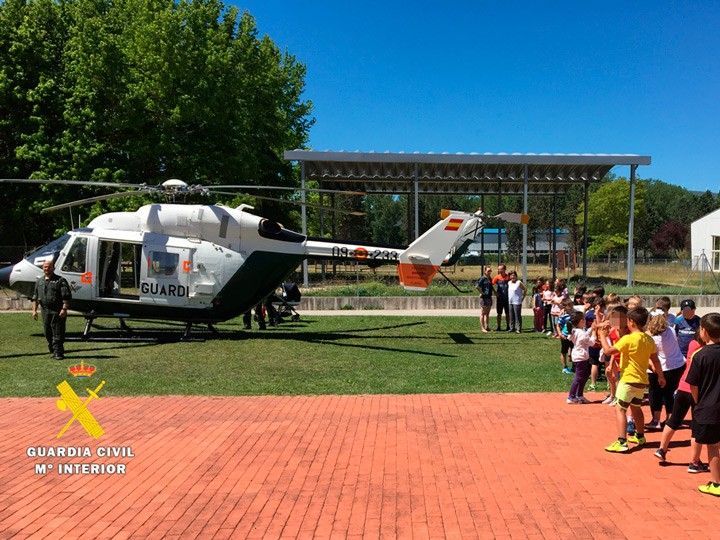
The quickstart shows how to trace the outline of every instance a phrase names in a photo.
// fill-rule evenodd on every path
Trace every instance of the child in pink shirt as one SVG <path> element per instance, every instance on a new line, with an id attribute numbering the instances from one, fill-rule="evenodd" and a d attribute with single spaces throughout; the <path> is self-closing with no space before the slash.
<path id="1" fill-rule="evenodd" d="M 681 379 L 675 397 L 672 412 L 665 425 L 662 434 L 660 446 L 654 455 L 664 464 L 670 443 L 677 429 L 679 429 L 687 414 L 688 410 L 693 410 L 695 404 L 691 394 L 690 385 L 686 382 L 686 378 L 692 364 L 692 360 L 695 353 L 702 348 L 703 344 L 699 341 L 699 337 L 697 337 L 689 344 L 686 367 Z M 700 456 L 702 445 L 697 443 L 694 438 L 691 438 L 692 459 L 688 468 L 688 473 L 708 472 L 708 465 L 701 462 Z"/>

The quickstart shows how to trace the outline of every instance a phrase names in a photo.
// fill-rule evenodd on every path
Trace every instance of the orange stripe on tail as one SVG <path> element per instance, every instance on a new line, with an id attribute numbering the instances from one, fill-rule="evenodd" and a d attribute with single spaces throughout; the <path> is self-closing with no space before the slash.
<path id="1" fill-rule="evenodd" d="M 423 290 L 429 286 L 438 270 L 439 266 L 424 264 L 400 263 L 398 267 L 399 278 L 402 285 L 407 288 L 417 288 Z"/>

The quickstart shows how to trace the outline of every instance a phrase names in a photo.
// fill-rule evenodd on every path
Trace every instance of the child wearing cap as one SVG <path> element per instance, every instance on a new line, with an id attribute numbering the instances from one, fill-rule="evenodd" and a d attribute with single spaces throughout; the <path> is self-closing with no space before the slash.
<path id="1" fill-rule="evenodd" d="M 694 338 L 700 326 L 700 318 L 695 313 L 696 305 L 692 299 L 685 299 L 680 303 L 681 313 L 675 319 L 675 330 L 681 353 L 687 358 L 688 348 L 690 343 Z"/>
<path id="2" fill-rule="evenodd" d="M 711 481 L 698 487 L 700 492 L 720 497 L 720 313 L 709 313 L 702 318 L 699 336 L 707 345 L 696 353 L 686 379 L 696 404 L 693 414 L 692 434 L 698 444 L 706 444 L 711 475 Z"/>

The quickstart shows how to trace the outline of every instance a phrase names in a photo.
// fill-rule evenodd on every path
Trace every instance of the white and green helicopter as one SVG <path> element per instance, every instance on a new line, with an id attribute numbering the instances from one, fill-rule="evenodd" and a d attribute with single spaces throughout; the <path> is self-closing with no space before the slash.
<path id="1" fill-rule="evenodd" d="M 305 235 L 284 228 L 281 224 L 251 213 L 252 207 L 244 204 L 237 206 L 159 203 L 144 205 L 136 211 L 106 213 L 92 220 L 86 227 L 74 229 L 30 254 L 16 264 L 0 269 L 0 284 L 28 297 L 32 296 L 36 281 L 43 276 L 42 263 L 53 259 L 57 274 L 65 278 L 72 288 L 71 313 L 86 317 L 85 337 L 95 318 L 148 319 L 185 322 L 188 335 L 192 324 L 211 324 L 228 320 L 246 312 L 276 290 L 279 285 L 304 259 L 313 258 L 357 261 L 366 264 L 396 264 L 401 284 L 408 290 L 425 290 L 442 265 L 453 264 L 483 228 L 483 212 L 443 211 L 440 220 L 405 249 L 308 239 Z M 193 186 L 179 180 L 169 180 L 158 186 L 72 181 L 20 180 L 0 179 L 0 183 L 10 182 L 75 184 L 117 188 L 135 187 L 133 191 L 118 192 L 55 206 L 43 211 L 57 210 L 96 201 L 147 192 L 157 192 L 172 196 L 193 193 L 225 193 L 234 188 L 252 189 L 257 186 Z M 526 222 L 527 215 L 504 213 L 494 217 L 513 222 Z"/>

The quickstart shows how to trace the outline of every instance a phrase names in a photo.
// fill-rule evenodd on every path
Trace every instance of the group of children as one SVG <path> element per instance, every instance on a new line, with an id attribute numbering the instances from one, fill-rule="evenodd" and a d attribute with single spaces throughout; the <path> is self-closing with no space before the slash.
<path id="1" fill-rule="evenodd" d="M 604 449 L 609 452 L 629 452 L 629 442 L 639 448 L 646 443 L 645 430 L 662 430 L 660 446 L 654 454 L 661 462 L 665 461 L 673 435 L 685 419 L 688 410 L 692 410 L 692 460 L 689 465 L 688 472 L 711 472 L 711 480 L 697 488 L 703 493 L 720 497 L 720 313 L 710 313 L 701 318 L 695 315 L 695 303 L 691 300 L 683 300 L 678 316 L 671 315 L 669 298 L 661 297 L 650 312 L 642 304 L 642 299 L 634 296 L 623 302 L 616 294 L 605 295 L 601 287 L 591 292 L 577 291 L 572 299 L 561 289 L 562 283 L 555 287 L 552 295 L 545 294 L 548 289 L 535 290 L 536 300 L 550 298 L 551 328 L 539 327 L 536 309 L 536 331 L 546 331 L 559 339 L 563 372 L 574 374 L 566 403 L 571 404 L 591 403 L 583 394 L 587 381 L 592 378 L 590 388 L 594 390 L 602 365 L 608 382 L 609 394 L 602 403 L 615 407 L 617 439 Z M 641 406 L 649 400 L 652 417 L 646 425 Z M 700 457 L 702 445 L 706 445 L 709 466 L 702 463 Z M 661 422 L 662 408 L 666 410 L 666 420 Z M 553 316 L 552 311 L 555 305 L 560 307 Z M 543 305 L 543 326 L 546 311 Z"/>

